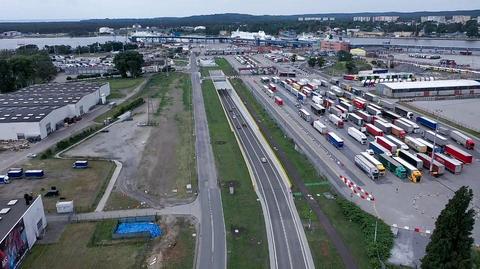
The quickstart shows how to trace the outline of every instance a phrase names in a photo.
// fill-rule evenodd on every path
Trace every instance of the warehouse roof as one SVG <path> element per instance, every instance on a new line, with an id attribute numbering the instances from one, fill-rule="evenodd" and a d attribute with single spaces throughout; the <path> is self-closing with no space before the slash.
<path id="1" fill-rule="evenodd" d="M 63 106 L 22 106 L 14 107 L 16 106 L 2 107 L 0 105 L 0 123 L 11 122 L 37 122 L 41 120 L 53 111 Z"/>
<path id="2" fill-rule="evenodd" d="M 480 87 L 480 82 L 473 80 L 439 80 L 435 81 L 421 81 L 409 82 L 387 83 L 382 83 L 380 84 L 392 89 L 400 89 L 398 90 L 407 89 L 417 89 L 434 88 L 457 87 L 462 87 L 475 86 Z"/>
<path id="3" fill-rule="evenodd" d="M 7 236 L 10 231 L 17 223 L 28 209 L 33 201 L 28 206 L 23 198 L 17 198 L 19 199 L 7 200 L 3 200 L 5 199 L 0 200 L 0 243 Z"/>

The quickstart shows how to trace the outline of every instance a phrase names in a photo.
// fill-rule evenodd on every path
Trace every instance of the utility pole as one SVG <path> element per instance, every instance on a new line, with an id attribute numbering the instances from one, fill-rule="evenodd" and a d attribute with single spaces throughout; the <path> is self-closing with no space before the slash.
<path id="1" fill-rule="evenodd" d="M 433 141 L 433 146 L 432 153 L 431 157 L 429 171 L 431 175 L 433 172 L 433 165 L 435 153 L 436 145 L 436 141 L 438 129 L 438 115 L 437 117 L 435 113 L 437 113 L 437 114 L 443 110 L 437 109 L 435 110 L 434 111 L 434 117 L 435 115 L 437 119 L 437 123 L 435 129 L 435 135 Z"/>

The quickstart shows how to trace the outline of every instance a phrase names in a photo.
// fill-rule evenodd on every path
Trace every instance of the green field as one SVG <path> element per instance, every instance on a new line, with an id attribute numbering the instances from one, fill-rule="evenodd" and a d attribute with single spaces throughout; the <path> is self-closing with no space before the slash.
<path id="1" fill-rule="evenodd" d="M 215 58 L 215 62 L 217 65 L 217 67 L 202 67 L 201 69 L 201 73 L 202 77 L 208 77 L 209 75 L 209 71 L 212 70 L 216 70 L 221 69 L 227 77 L 228 76 L 232 76 L 236 74 L 235 70 L 234 70 L 225 58 Z"/>
<path id="2" fill-rule="evenodd" d="M 227 238 L 227 268 L 269 268 L 268 244 L 266 238 L 266 230 L 260 203 L 253 188 L 249 173 L 234 135 L 228 123 L 212 81 L 208 80 L 202 84 L 202 88 L 211 139 L 221 188 Z M 228 190 L 228 183 L 235 185 L 235 194 L 231 195 Z M 233 229 L 239 229 L 241 234 L 237 235 L 232 234 Z"/>
<path id="3" fill-rule="evenodd" d="M 35 245 L 27 256 L 23 263 L 22 268 L 43 269 L 62 269 L 66 268 L 73 269 L 93 268 L 100 269 L 106 269 L 129 268 L 134 269 L 143 267 L 146 252 L 148 249 L 148 243 L 143 240 L 130 242 L 103 245 L 97 244 L 103 241 L 111 239 L 111 235 L 112 221 L 104 221 L 106 222 L 92 223 L 69 224 L 64 231 L 58 243 L 46 245 Z"/>
<path id="4" fill-rule="evenodd" d="M 308 188 L 332 223 L 342 237 L 344 241 L 354 256 L 360 268 L 372 268 L 371 264 L 375 259 L 368 256 L 371 255 L 365 245 L 372 240 L 370 230 L 366 230 L 359 224 L 353 222 L 346 215 L 342 208 L 344 198 L 338 197 L 333 200 L 326 199 L 322 194 L 326 192 L 330 192 L 335 193 L 335 191 L 326 180 L 323 176 L 318 174 L 314 167 L 304 155 L 295 150 L 295 145 L 293 141 L 285 136 L 282 130 L 278 127 L 276 123 L 267 113 L 259 102 L 257 102 L 253 95 L 240 79 L 232 79 L 232 84 L 240 96 L 253 110 L 252 112 L 259 116 L 263 125 L 267 128 L 272 137 L 268 137 L 268 141 L 275 141 L 285 153 L 289 160 L 294 166 L 306 185 L 314 184 Z M 311 245 L 312 253 L 314 257 L 317 267 L 324 268 L 331 268 L 328 266 L 338 264 L 339 258 L 333 250 L 328 257 L 325 257 L 323 250 Z M 393 241 L 393 236 L 386 224 L 380 221 L 379 226 L 386 234 L 384 239 L 388 242 Z M 323 230 L 320 228 L 316 230 L 319 234 L 308 232 L 307 237 L 310 242 L 314 241 L 317 237 L 322 238 Z M 368 218 L 372 215 L 362 212 L 362 217 Z M 292 192 L 297 191 L 294 185 Z M 305 209 L 298 208 L 299 212 Z M 324 243 L 330 246 L 330 243 Z"/>
<path id="5" fill-rule="evenodd" d="M 109 96 L 107 97 L 110 99 L 117 99 L 125 97 L 128 93 L 132 91 L 146 79 L 147 78 L 141 77 L 137 78 L 115 78 L 104 80 L 102 80 L 110 83 L 110 88 L 111 92 Z"/>

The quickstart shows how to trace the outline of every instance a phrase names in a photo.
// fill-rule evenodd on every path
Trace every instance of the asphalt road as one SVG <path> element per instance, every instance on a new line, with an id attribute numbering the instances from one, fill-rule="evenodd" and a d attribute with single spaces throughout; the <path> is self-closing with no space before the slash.
<path id="1" fill-rule="evenodd" d="M 225 227 L 221 197 L 221 193 L 217 181 L 217 174 L 215 165 L 215 161 L 211 145 L 208 126 L 201 87 L 200 75 L 193 52 L 190 59 L 190 66 L 193 95 L 193 103 L 195 124 L 197 169 L 199 194 L 198 199 L 200 206 L 200 226 L 196 267 L 198 269 L 215 269 L 226 268 L 226 246 Z"/>
<path id="2" fill-rule="evenodd" d="M 291 192 L 288 188 L 265 150 L 250 127 L 242 127 L 242 123 L 247 122 L 242 116 L 233 100 L 227 91 L 221 90 L 220 94 L 224 107 L 229 111 L 233 111 L 228 115 L 233 125 L 253 171 L 260 195 L 264 201 L 266 212 L 263 212 L 266 216 L 267 233 L 270 233 L 269 238 L 269 243 L 273 252 L 273 261 L 272 268 L 313 268 L 313 262 L 309 248 L 304 235 L 303 227 L 297 222 L 298 216 L 296 209 L 293 203 L 289 203 L 291 200 Z M 266 162 L 262 162 L 262 158 L 265 158 Z"/>

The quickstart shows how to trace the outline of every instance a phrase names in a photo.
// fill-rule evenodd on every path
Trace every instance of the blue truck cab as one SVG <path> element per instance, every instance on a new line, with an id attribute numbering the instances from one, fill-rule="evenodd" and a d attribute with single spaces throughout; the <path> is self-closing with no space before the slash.
<path id="1" fill-rule="evenodd" d="M 430 129 L 435 130 L 436 130 L 438 125 L 437 122 L 428 118 L 420 116 L 416 118 L 416 122 Z"/>
<path id="2" fill-rule="evenodd" d="M 10 182 L 8 175 L 0 175 L 0 184 L 9 184 Z"/>

